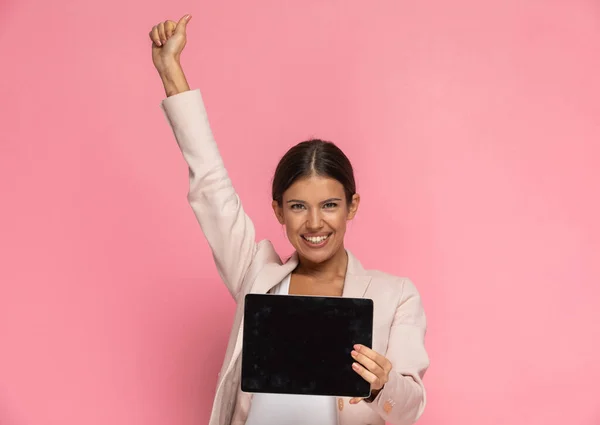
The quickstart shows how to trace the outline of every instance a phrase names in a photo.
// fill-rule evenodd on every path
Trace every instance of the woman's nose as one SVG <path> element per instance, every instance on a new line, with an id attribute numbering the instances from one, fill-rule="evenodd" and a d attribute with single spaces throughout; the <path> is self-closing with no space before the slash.
<path id="1" fill-rule="evenodd" d="M 307 222 L 307 227 L 310 229 L 318 229 L 322 227 L 323 223 L 321 215 L 319 210 L 315 210 L 317 211 L 312 211 L 309 216 L 309 218 Z"/>

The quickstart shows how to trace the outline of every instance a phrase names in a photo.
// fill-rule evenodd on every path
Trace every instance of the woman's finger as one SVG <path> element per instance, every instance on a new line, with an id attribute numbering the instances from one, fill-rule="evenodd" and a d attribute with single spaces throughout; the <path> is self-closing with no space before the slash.
<path id="1" fill-rule="evenodd" d="M 362 354 L 369 358 L 379 365 L 387 374 L 392 369 L 392 365 L 386 357 L 367 347 L 363 345 L 357 344 L 354 347 L 355 350 L 361 354 Z"/>
<path id="2" fill-rule="evenodd" d="M 387 374 L 381 365 L 377 363 L 372 359 L 363 354 L 353 350 L 351 354 L 353 358 L 371 372 L 380 378 L 384 378 Z"/>
<path id="3" fill-rule="evenodd" d="M 154 26 L 151 31 L 150 33 L 150 37 L 154 44 L 160 47 L 162 44 L 159 37 L 158 28 L 157 26 Z"/>
<path id="4" fill-rule="evenodd" d="M 186 14 L 179 20 L 176 26 L 176 31 L 177 33 L 185 35 L 187 25 L 191 19 L 192 18 L 190 14 Z"/>
<path id="5" fill-rule="evenodd" d="M 379 382 L 379 377 L 374 374 L 358 363 L 354 362 L 352 365 L 353 370 L 358 374 L 364 379 L 371 384 L 371 388 L 377 388 L 375 389 L 381 388 L 382 385 Z"/>
<path id="6" fill-rule="evenodd" d="M 164 26 L 165 30 L 166 39 L 168 40 L 173 34 L 175 30 L 177 23 L 173 21 L 169 20 L 170 21 L 166 21 Z"/>
<path id="7" fill-rule="evenodd" d="M 158 33 L 162 44 L 164 44 L 166 42 L 167 38 L 165 32 L 165 24 L 166 23 L 162 22 L 158 24 Z"/>

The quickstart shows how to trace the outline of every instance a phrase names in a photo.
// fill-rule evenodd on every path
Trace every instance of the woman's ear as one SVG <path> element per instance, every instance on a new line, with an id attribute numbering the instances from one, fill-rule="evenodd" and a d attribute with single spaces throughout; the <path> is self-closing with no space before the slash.
<path id="1" fill-rule="evenodd" d="M 355 216 L 358 210 L 358 209 L 360 202 L 360 195 L 358 194 L 354 194 L 350 203 L 348 206 L 348 211 L 347 220 L 352 220 Z"/>
<path id="2" fill-rule="evenodd" d="M 272 207 L 276 217 L 280 224 L 285 224 L 283 213 L 283 209 L 279 204 L 277 201 L 273 200 L 272 205 Z"/>

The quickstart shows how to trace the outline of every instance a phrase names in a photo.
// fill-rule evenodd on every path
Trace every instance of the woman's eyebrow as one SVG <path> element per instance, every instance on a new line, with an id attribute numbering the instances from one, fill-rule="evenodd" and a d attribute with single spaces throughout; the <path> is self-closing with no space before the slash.
<path id="1" fill-rule="evenodd" d="M 342 199 L 340 198 L 329 198 L 325 200 L 320 202 L 320 204 L 328 203 L 334 201 L 340 201 L 341 203 Z M 295 199 L 290 199 L 292 200 L 288 200 L 287 203 L 306 203 L 306 201 L 299 200 Z"/>

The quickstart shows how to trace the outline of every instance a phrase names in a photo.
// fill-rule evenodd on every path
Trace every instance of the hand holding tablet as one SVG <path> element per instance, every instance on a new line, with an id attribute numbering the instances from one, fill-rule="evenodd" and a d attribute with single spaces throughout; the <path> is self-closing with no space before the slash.
<path id="1" fill-rule="evenodd" d="M 357 344 L 351 354 L 356 361 L 353 365 L 353 369 L 368 382 L 371 384 L 371 397 L 375 396 L 383 387 L 387 382 L 392 365 L 388 359 L 384 356 L 367 347 Z M 362 397 L 355 397 L 349 401 L 352 405 L 361 401 Z"/>

